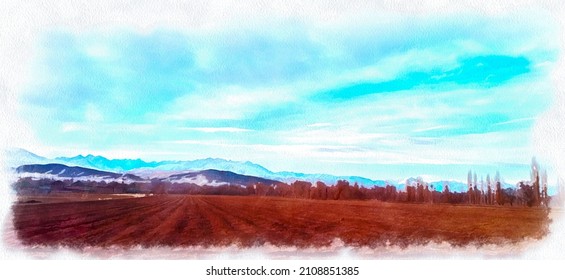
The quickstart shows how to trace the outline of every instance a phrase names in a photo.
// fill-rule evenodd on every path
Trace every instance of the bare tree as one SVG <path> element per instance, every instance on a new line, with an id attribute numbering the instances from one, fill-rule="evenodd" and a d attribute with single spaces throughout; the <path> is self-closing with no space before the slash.
<path id="1" fill-rule="evenodd" d="M 487 204 L 491 205 L 492 203 L 493 205 L 493 197 L 492 184 L 489 173 L 488 175 L 487 173 L 486 182 L 487 180 Z"/>
<path id="2" fill-rule="evenodd" d="M 496 203 L 499 205 L 503 205 L 504 203 L 503 198 L 504 198 L 501 184 L 500 179 L 500 175 L 498 171 L 497 170 L 495 177 L 495 185 L 496 191 L 495 195 Z"/>
<path id="3" fill-rule="evenodd" d="M 447 203 L 448 203 L 452 200 L 450 199 L 451 195 L 448 184 L 445 184 L 444 189 L 442 194 L 443 198 L 442 197 L 442 202 Z"/>
<path id="4" fill-rule="evenodd" d="M 481 175 L 480 187 L 480 191 L 481 195 L 480 196 L 480 204 L 485 204 L 486 202 L 484 186 L 484 181 L 482 176 Z"/>
<path id="5" fill-rule="evenodd" d="M 531 179 L 533 190 L 533 205 L 535 206 L 539 206 L 541 201 L 540 196 L 539 172 L 539 165 L 536 160 L 534 156 L 532 159 L 531 168 Z"/>
<path id="6" fill-rule="evenodd" d="M 467 192 L 468 198 L 468 203 L 471 204 L 473 203 L 473 193 L 472 176 L 472 171 L 470 170 L 469 169 L 467 181 L 469 183 L 467 184 L 468 188 Z"/>
<path id="7" fill-rule="evenodd" d="M 547 171 L 545 168 L 542 172 L 541 179 L 541 201 L 545 207 L 549 207 L 549 201 L 550 197 L 548 195 L 547 176 Z"/>
<path id="8" fill-rule="evenodd" d="M 337 185 L 336 183 L 337 192 L 336 196 L 333 198 L 336 200 L 345 199 L 349 199 L 350 186 L 348 181 L 344 180 L 338 180 Z"/>

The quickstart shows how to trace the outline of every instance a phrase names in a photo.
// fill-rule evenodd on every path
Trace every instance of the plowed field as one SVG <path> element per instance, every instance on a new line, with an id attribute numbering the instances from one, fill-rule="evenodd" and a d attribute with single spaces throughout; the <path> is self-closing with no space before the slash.
<path id="1" fill-rule="evenodd" d="M 267 242 L 275 245 L 316 246 L 330 245 L 336 237 L 351 246 L 376 246 L 388 242 L 402 246 L 415 243 L 420 244 L 430 241 L 447 241 L 455 245 L 513 242 L 518 242 L 527 237 L 540 238 L 547 234 L 548 220 L 546 211 L 538 208 L 437 205 L 386 203 L 375 201 L 323 201 L 262 197 L 247 197 L 163 195 L 148 197 L 105 200 L 46 203 L 16 203 L 13 207 L 14 216 L 13 221 L 18 238 L 25 244 L 64 245 L 76 247 L 91 246 L 159 246 L 224 245 L 237 244 L 243 246 L 263 245 Z"/>

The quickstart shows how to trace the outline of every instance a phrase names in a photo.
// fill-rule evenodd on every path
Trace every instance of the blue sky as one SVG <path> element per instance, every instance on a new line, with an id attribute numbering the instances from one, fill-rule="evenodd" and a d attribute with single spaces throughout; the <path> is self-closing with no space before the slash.
<path id="1" fill-rule="evenodd" d="M 33 81 L 20 98 L 22 116 L 42 144 L 51 148 L 52 155 L 100 154 L 111 158 L 126 157 L 153 160 L 217 157 L 235 160 L 250 160 L 275 171 L 291 171 L 363 176 L 378 179 L 395 179 L 423 175 L 433 178 L 464 180 L 469 169 L 492 174 L 499 170 L 509 180 L 528 179 L 528 163 L 535 154 L 532 144 L 532 129 L 538 116 L 550 107 L 553 93 L 548 76 L 559 54 L 554 28 L 537 18 L 517 22 L 501 16 L 456 15 L 441 17 L 393 17 L 385 19 L 354 19 L 334 25 L 293 20 L 254 26 L 229 26 L 208 32 L 162 27 L 145 32 L 124 28 L 71 32 L 64 29 L 54 29 L 44 33 L 38 42 L 39 51 L 33 67 Z"/>

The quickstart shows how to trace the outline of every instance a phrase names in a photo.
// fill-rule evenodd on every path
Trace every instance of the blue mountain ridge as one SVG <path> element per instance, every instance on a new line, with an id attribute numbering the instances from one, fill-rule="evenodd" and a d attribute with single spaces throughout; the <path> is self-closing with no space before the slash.
<path id="1" fill-rule="evenodd" d="M 228 160 L 217 158 L 211 158 L 182 161 L 153 161 L 149 162 L 139 159 L 108 159 L 102 156 L 86 155 L 87 156 L 80 155 L 73 157 L 57 157 L 53 159 L 45 158 L 23 149 L 18 149 L 7 152 L 7 162 L 14 168 L 26 164 L 41 164 L 54 163 L 63 164 L 69 166 L 75 166 L 116 173 L 130 173 L 139 174 L 140 171 L 145 174 L 158 173 L 162 171 L 166 171 L 170 174 L 178 174 L 193 171 L 211 170 L 228 171 L 233 173 L 247 176 L 251 176 L 288 183 L 298 180 L 306 181 L 314 183 L 320 181 L 329 184 L 334 184 L 339 180 L 346 180 L 352 184 L 358 183 L 361 186 L 367 187 L 392 185 L 396 186 L 399 190 L 405 190 L 406 185 L 403 182 L 382 180 L 373 180 L 368 178 L 356 176 L 338 176 L 327 174 L 310 174 L 284 171 L 280 172 L 273 172 L 258 164 L 248 161 L 244 162 Z M 446 184 L 451 191 L 460 192 L 464 192 L 468 189 L 465 183 L 451 180 L 447 181 L 428 182 L 428 185 L 433 185 L 434 189 L 441 192 Z M 504 184 L 505 187 L 515 187 L 509 184 Z"/>

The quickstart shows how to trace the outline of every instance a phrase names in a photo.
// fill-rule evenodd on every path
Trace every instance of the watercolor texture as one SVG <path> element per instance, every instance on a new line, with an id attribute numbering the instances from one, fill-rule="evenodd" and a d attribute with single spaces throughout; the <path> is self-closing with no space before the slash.
<path id="1" fill-rule="evenodd" d="M 274 3 L 213 1 L 206 3 L 170 3 L 158 9 L 148 2 L 125 5 L 107 3 L 78 7 L 50 2 L 41 8 L 31 3 L 7 4 L 11 25 L 2 26 L 1 95 L 2 111 L 3 249 L 42 258 L 63 249 L 87 257 L 199 258 L 190 252 L 211 256 L 215 252 L 235 254 L 257 250 L 277 259 L 316 255 L 330 258 L 345 247 L 365 258 L 401 258 L 405 256 L 449 256 L 449 251 L 477 258 L 488 256 L 518 258 L 546 251 L 561 257 L 563 245 L 551 245 L 562 232 L 562 208 L 565 201 L 563 133 L 564 110 L 562 89 L 563 22 L 549 3 L 519 2 L 514 6 L 482 3 L 474 5 L 437 4 L 414 7 L 409 3 L 356 2 Z"/>

